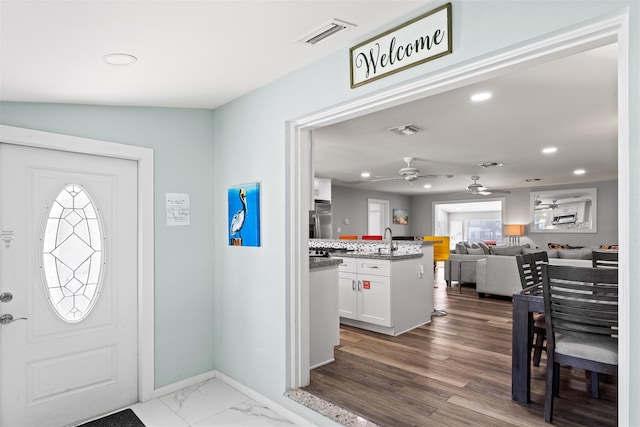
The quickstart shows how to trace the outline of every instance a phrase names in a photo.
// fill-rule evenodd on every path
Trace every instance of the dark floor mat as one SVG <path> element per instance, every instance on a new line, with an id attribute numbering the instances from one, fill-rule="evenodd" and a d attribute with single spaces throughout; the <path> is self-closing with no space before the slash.
<path id="1" fill-rule="evenodd" d="M 82 424 L 77 427 L 146 427 L 131 409 L 126 409 L 107 416 Z"/>

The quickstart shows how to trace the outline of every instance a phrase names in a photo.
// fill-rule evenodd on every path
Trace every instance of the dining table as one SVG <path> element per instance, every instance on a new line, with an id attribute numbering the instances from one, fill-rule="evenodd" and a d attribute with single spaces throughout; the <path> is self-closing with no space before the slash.
<path id="1" fill-rule="evenodd" d="M 532 342 L 533 313 L 544 313 L 544 302 L 542 286 L 538 284 L 526 288 L 519 292 L 513 295 L 512 300 L 513 306 L 512 321 L 512 400 L 522 403 L 530 403 L 531 356 Z"/>

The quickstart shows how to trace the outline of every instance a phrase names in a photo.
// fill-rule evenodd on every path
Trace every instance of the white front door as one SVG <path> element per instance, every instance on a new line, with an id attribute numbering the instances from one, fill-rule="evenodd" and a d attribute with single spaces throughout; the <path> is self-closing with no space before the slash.
<path id="1" fill-rule="evenodd" d="M 0 301 L 0 315 L 13 315 L 13 321 L 7 316 L 0 317 L 0 427 L 29 426 L 64 426 L 134 403 L 138 397 L 137 350 L 137 162 L 127 160 L 0 143 Z"/>

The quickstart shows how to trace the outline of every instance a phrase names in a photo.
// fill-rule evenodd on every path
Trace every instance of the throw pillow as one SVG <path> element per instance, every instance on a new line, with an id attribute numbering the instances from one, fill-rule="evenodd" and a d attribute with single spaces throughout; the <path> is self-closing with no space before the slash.
<path id="1" fill-rule="evenodd" d="M 482 248 L 478 247 L 479 248 L 467 248 L 467 253 L 471 255 L 485 255 L 484 251 Z"/>
<path id="2" fill-rule="evenodd" d="M 548 248 L 551 249 L 568 249 L 569 247 L 570 246 L 566 243 L 548 243 Z"/>
<path id="3" fill-rule="evenodd" d="M 601 244 L 599 247 L 600 249 L 605 250 L 618 250 L 618 245 L 609 245 Z"/>
<path id="4" fill-rule="evenodd" d="M 467 249 L 465 245 L 463 244 L 458 243 L 457 245 L 456 243 L 456 254 L 467 254 Z"/>
<path id="5" fill-rule="evenodd" d="M 491 248 L 491 253 L 494 255 L 500 255 L 513 256 L 524 253 L 523 252 L 523 248 L 520 246 L 498 246 Z"/>
<path id="6" fill-rule="evenodd" d="M 480 242 L 479 241 L 478 246 L 483 249 L 484 254 L 491 254 L 491 250 L 489 246 L 485 243 L 484 242 Z"/>
<path id="7" fill-rule="evenodd" d="M 592 248 L 583 248 L 581 249 L 574 249 L 558 250 L 558 258 L 571 259 L 584 259 L 588 260 L 592 259 Z"/>

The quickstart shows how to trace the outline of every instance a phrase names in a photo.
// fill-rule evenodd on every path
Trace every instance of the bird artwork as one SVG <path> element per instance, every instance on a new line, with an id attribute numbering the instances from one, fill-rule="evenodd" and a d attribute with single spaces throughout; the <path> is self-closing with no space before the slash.
<path id="1" fill-rule="evenodd" d="M 230 235 L 233 239 L 237 235 L 236 239 L 240 239 L 240 246 L 242 241 L 241 231 L 244 224 L 247 213 L 246 192 L 244 188 L 239 189 L 239 198 L 242 204 L 242 208 L 235 213 L 232 218 L 230 228 Z"/>
<path id="2" fill-rule="evenodd" d="M 259 195 L 260 191 L 258 183 L 230 188 L 228 192 L 229 226 L 229 245 L 234 246 L 260 246 L 259 219 Z"/>

